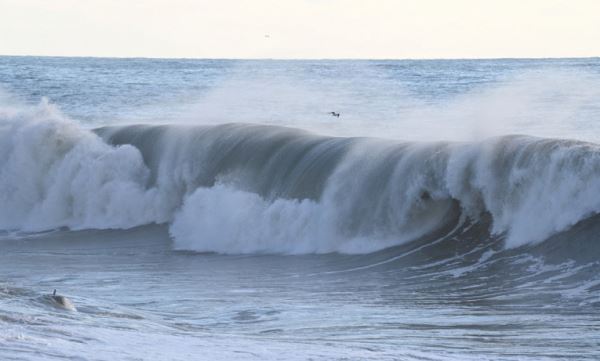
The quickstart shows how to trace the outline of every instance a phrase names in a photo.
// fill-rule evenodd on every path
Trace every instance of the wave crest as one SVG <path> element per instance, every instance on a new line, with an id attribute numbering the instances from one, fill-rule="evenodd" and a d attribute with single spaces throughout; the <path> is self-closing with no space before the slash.
<path id="1" fill-rule="evenodd" d="M 593 144 L 573 141 L 516 136 L 499 137 L 471 143 L 411 143 L 377 139 L 325 137 L 290 128 L 241 124 L 210 126 L 116 126 L 87 131 L 66 118 L 44 101 L 40 106 L 0 114 L 0 228 L 7 230 L 38 231 L 66 227 L 73 229 L 96 228 L 127 228 L 150 223 L 168 223 L 177 248 L 228 253 L 266 252 L 273 253 L 371 252 L 427 235 L 456 221 L 459 212 L 475 221 L 483 214 L 490 214 L 492 221 L 491 234 L 506 235 L 506 244 L 512 247 L 543 240 L 600 211 L 600 148 Z"/>

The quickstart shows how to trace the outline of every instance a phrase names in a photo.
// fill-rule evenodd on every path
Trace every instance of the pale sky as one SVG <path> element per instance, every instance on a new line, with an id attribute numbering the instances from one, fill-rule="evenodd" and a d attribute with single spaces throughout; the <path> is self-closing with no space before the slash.
<path id="1" fill-rule="evenodd" d="M 282 0 L 0 0 L 0 55 L 50 55 L 73 56 L 223 58 L 470 58 L 527 57 L 575 57 L 600 56 L 600 0 Z"/>

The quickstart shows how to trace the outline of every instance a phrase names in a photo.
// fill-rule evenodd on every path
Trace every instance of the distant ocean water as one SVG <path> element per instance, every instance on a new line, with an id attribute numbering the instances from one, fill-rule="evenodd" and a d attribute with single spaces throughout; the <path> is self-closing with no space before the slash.
<path id="1" fill-rule="evenodd" d="M 359 61 L 194 60 L 0 57 L 0 359 L 200 359 L 547 360 L 600 358 L 600 145 L 600 59 Z M 48 295 L 54 289 L 70 297 L 79 311 L 69 312 L 56 307 Z"/>

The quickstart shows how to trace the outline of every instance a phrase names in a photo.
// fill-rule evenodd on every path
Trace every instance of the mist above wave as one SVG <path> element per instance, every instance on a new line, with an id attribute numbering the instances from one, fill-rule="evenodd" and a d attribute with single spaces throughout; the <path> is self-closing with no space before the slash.
<path id="1" fill-rule="evenodd" d="M 597 103 L 600 93 L 600 79 L 595 61 L 590 66 L 557 64 L 552 62 L 535 64 L 508 61 L 500 61 L 358 62 L 327 64 L 301 64 L 296 66 L 275 63 L 239 64 L 209 87 L 201 92 L 189 94 L 177 102 L 155 103 L 130 115 L 141 123 L 184 123 L 194 125 L 214 125 L 234 122 L 284 126 L 305 129 L 332 136 L 366 136 L 418 141 L 471 141 L 514 133 L 555 138 L 565 137 L 595 142 L 599 141 L 596 130 L 600 108 Z M 342 113 L 340 118 L 331 117 L 330 111 Z"/>

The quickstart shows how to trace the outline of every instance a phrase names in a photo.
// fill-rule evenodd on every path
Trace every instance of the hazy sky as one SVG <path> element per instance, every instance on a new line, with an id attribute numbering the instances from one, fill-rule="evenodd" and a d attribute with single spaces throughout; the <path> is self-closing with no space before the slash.
<path id="1" fill-rule="evenodd" d="M 483 57 L 563 57 L 600 56 L 600 0 L 288 0 L 0 0 L 0 54 L 27 55 L 52 55 L 223 58 L 460 58 Z"/>

